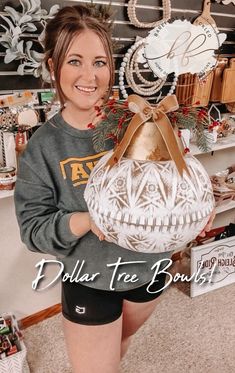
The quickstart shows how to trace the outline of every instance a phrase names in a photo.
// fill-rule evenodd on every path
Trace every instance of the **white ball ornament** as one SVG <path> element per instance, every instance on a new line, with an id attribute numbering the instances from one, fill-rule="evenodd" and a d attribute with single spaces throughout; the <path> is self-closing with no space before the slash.
<path id="1" fill-rule="evenodd" d="M 130 250 L 149 253 L 164 252 L 178 249 L 183 247 L 198 235 L 205 226 L 214 207 L 214 198 L 209 176 L 199 161 L 194 157 L 188 154 L 183 156 L 178 143 L 181 140 L 176 138 L 168 119 L 163 112 L 171 104 L 173 96 L 169 96 L 160 103 L 157 109 L 152 109 L 145 100 L 135 95 L 130 95 L 128 100 L 138 106 L 141 116 L 137 112 L 133 117 L 119 146 L 114 150 L 104 155 L 96 165 L 91 173 L 84 195 L 90 213 L 95 222 L 108 240 Z"/>

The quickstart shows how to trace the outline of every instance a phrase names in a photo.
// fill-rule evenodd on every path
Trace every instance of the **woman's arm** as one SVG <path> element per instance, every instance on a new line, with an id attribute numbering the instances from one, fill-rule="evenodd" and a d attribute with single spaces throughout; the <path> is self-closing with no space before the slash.
<path id="1" fill-rule="evenodd" d="M 72 233 L 79 238 L 86 234 L 90 229 L 90 217 L 88 212 L 76 212 L 71 215 L 69 222 L 69 226 Z"/>
<path id="2" fill-rule="evenodd" d="M 59 210 L 54 199 L 54 190 L 45 184 L 44 180 L 40 177 L 36 167 L 32 167 L 32 162 L 28 163 L 23 153 L 20 160 L 20 165 L 14 194 L 16 214 L 20 230 L 22 240 L 31 251 L 42 252 L 58 256 L 68 256 L 78 242 L 80 238 L 90 230 L 102 241 L 105 237 L 92 220 L 88 212 L 70 212 Z"/>
<path id="3" fill-rule="evenodd" d="M 72 231 L 70 225 L 70 220 L 74 214 L 74 212 L 63 211 L 57 208 L 54 196 L 54 190 L 44 183 L 40 177 L 36 167 L 32 167 L 22 155 L 20 161 L 20 165 L 15 190 L 15 204 L 16 214 L 20 230 L 22 240 L 31 251 L 42 252 L 58 256 L 67 256 L 72 251 L 82 235 L 86 233 L 90 230 L 90 226 L 88 217 L 88 213 L 79 213 L 79 219 L 76 220 L 77 230 Z"/>

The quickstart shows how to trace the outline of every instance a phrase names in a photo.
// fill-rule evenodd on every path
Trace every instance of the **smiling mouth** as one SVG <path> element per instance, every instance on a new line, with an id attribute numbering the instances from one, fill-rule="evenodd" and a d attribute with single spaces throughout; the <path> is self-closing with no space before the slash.
<path id="1" fill-rule="evenodd" d="M 87 93 L 93 93 L 95 92 L 97 88 L 95 87 L 88 87 L 76 86 L 76 87 L 80 92 Z"/>

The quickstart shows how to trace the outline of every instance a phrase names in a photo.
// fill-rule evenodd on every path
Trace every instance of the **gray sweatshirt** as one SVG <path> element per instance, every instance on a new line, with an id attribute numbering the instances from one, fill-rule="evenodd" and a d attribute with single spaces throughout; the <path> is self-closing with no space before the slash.
<path id="1" fill-rule="evenodd" d="M 92 137 L 93 133 L 92 129 L 86 130 L 78 130 L 66 123 L 59 112 L 36 131 L 29 141 L 26 149 L 20 158 L 18 174 L 15 191 L 15 199 L 16 213 L 20 229 L 22 240 L 31 251 L 46 253 L 55 256 L 58 261 L 58 269 L 63 268 L 65 273 L 73 274 L 75 281 L 87 286 L 99 289 L 120 291 L 135 288 L 149 282 L 154 278 L 155 270 L 154 264 L 161 259 L 170 257 L 172 253 L 150 254 L 133 252 L 117 245 L 106 241 L 101 241 L 90 231 L 80 239 L 72 233 L 69 226 L 69 220 L 72 213 L 77 212 L 87 212 L 87 206 L 83 196 L 85 187 L 91 171 L 95 164 L 106 152 L 112 148 L 112 144 L 107 142 L 107 150 L 99 154 L 94 151 Z"/>

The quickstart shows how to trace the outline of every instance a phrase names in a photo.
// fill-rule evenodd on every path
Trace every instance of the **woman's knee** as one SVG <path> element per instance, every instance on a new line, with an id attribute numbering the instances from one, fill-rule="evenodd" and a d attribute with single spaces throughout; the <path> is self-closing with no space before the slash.
<path id="1" fill-rule="evenodd" d="M 121 350 L 122 316 L 120 318 L 111 323 L 100 325 L 83 325 L 71 322 L 65 319 L 63 321 L 65 338 L 68 354 L 74 373 L 117 373 L 119 367 L 121 352 Z"/>

